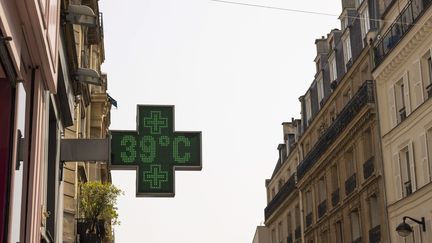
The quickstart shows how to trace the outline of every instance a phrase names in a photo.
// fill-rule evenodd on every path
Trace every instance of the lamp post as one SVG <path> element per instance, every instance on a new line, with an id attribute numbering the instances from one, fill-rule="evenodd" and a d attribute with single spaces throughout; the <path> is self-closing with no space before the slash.
<path id="1" fill-rule="evenodd" d="M 411 232 L 412 234 L 412 229 L 410 225 L 405 222 L 405 221 L 407 218 L 423 226 L 422 227 L 423 232 L 426 232 L 425 222 L 425 218 L 421 216 L 421 220 L 417 220 L 408 216 L 404 216 L 403 218 L 403 222 L 396 227 L 396 230 L 400 236 L 405 237 L 407 237 Z"/>

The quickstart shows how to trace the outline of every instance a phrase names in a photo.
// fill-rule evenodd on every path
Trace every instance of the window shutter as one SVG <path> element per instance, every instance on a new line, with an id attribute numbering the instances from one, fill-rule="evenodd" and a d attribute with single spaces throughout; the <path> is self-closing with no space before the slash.
<path id="1" fill-rule="evenodd" d="M 390 125 L 390 129 L 391 129 L 396 126 L 396 108 L 395 101 L 394 86 L 392 85 L 388 91 L 388 107 L 390 107 L 389 111 Z"/>
<path id="2" fill-rule="evenodd" d="M 401 94 L 404 95 L 405 107 L 406 115 L 408 116 L 411 112 L 410 92 L 410 87 L 409 85 L 410 83 L 408 79 L 408 73 L 406 72 L 403 78 L 404 88 L 405 86 L 404 90 L 405 94 Z"/>
<path id="3" fill-rule="evenodd" d="M 428 183 L 430 179 L 430 175 L 428 159 L 428 155 L 427 144 L 426 135 L 425 133 L 421 133 L 419 137 L 420 151 L 420 155 L 422 167 L 423 175 L 423 184 L 421 185 L 424 185 Z"/>
<path id="4" fill-rule="evenodd" d="M 417 188 L 416 185 L 416 178 L 415 163 L 414 159 L 415 157 L 414 155 L 413 144 L 411 141 L 409 144 L 408 150 L 409 148 L 409 156 L 410 172 L 411 178 L 412 192 L 415 192 Z"/>
<path id="5" fill-rule="evenodd" d="M 423 239 L 426 239 L 422 242 L 428 242 L 425 240 L 429 239 L 432 239 L 432 235 L 431 231 L 432 229 L 431 220 L 429 219 L 425 219 L 426 231 L 427 232 L 422 232 L 423 236 L 424 236 Z"/>
<path id="6" fill-rule="evenodd" d="M 414 88 L 415 102 L 413 105 L 413 109 L 417 108 L 420 104 L 422 104 L 424 99 L 423 94 L 423 85 L 421 77 L 421 70 L 420 61 L 417 61 L 413 63 L 409 72 L 409 80 L 414 84 Z"/>
<path id="7" fill-rule="evenodd" d="M 401 188 L 402 186 L 401 181 L 400 168 L 399 155 L 400 154 L 397 153 L 393 154 L 393 173 L 395 181 L 395 189 L 396 201 L 402 198 L 402 193 Z"/>
<path id="8" fill-rule="evenodd" d="M 416 243 L 418 242 L 420 243 L 421 241 L 422 243 L 420 230 L 420 225 L 418 224 L 417 224 L 413 225 L 413 227 L 414 241 L 412 241 Z"/>

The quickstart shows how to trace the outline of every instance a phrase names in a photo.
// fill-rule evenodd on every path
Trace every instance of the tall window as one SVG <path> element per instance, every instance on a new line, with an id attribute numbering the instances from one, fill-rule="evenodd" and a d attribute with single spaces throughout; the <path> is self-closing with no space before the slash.
<path id="1" fill-rule="evenodd" d="M 310 92 L 308 92 L 305 97 L 306 114 L 306 118 L 308 126 L 310 124 L 311 116 L 312 115 L 311 112 L 311 99 Z"/>
<path id="2" fill-rule="evenodd" d="M 313 202 L 312 201 L 312 194 L 311 190 L 308 190 L 306 193 L 306 215 L 308 215 L 312 213 Z"/>
<path id="3" fill-rule="evenodd" d="M 278 239 L 280 243 L 283 243 L 284 242 L 283 235 L 282 221 L 278 223 L 278 238 L 280 239 Z"/>
<path id="4" fill-rule="evenodd" d="M 335 56 L 334 54 L 329 57 L 330 75 L 330 82 L 331 82 L 337 79 L 337 69 Z"/>
<path id="5" fill-rule="evenodd" d="M 276 234 L 275 229 L 272 229 L 271 234 L 271 242 L 273 243 L 277 243 L 276 238 Z"/>
<path id="6" fill-rule="evenodd" d="M 401 150 L 399 155 L 400 161 L 401 174 L 402 186 L 402 192 L 404 198 L 412 193 L 412 181 L 410 169 L 410 152 L 407 146 L 402 150 Z"/>
<path id="7" fill-rule="evenodd" d="M 352 148 L 345 153 L 345 157 L 346 173 L 347 177 L 349 177 L 354 174 L 356 170 L 355 167 L 354 153 Z"/>
<path id="8" fill-rule="evenodd" d="M 380 220 L 380 215 L 378 205 L 378 200 L 376 195 L 374 195 L 369 198 L 369 208 L 370 218 L 371 228 L 373 228 L 379 225 L 380 223 L 379 218 Z"/>
<path id="9" fill-rule="evenodd" d="M 398 114 L 397 117 L 398 124 L 399 123 L 406 119 L 406 114 L 407 116 L 406 110 L 406 106 L 405 95 L 407 87 L 405 87 L 405 82 L 404 84 L 403 79 L 400 79 L 395 85 L 395 89 L 396 109 Z"/>
<path id="10" fill-rule="evenodd" d="M 295 224 L 296 230 L 300 228 L 300 212 L 299 205 L 296 205 L 295 208 Z"/>
<path id="11" fill-rule="evenodd" d="M 347 63 L 353 60 L 351 60 L 352 56 L 351 47 L 349 31 L 347 31 L 343 38 L 343 44 L 344 58 L 344 62 L 348 70 L 349 63 Z"/>
<path id="12" fill-rule="evenodd" d="M 288 235 L 292 235 L 292 220 L 291 213 L 288 213 L 287 218 L 287 231 Z"/>
<path id="13" fill-rule="evenodd" d="M 331 167 L 331 178 L 332 190 L 333 192 L 337 190 L 339 187 L 339 182 L 338 177 L 339 179 L 337 165 L 335 165 Z"/>
<path id="14" fill-rule="evenodd" d="M 372 136 L 371 129 L 369 129 L 364 132 L 363 141 L 363 152 L 366 160 L 370 159 L 373 155 L 373 141 Z"/>
<path id="15" fill-rule="evenodd" d="M 344 237 L 343 236 L 343 226 L 341 221 L 337 221 L 335 224 L 336 239 L 336 243 L 341 243 L 345 242 L 343 240 Z"/>
<path id="16" fill-rule="evenodd" d="M 358 211 L 354 211 L 350 213 L 351 234 L 351 238 L 353 242 L 359 239 L 361 235 L 360 230 L 360 222 L 359 215 Z"/>
<path id="17" fill-rule="evenodd" d="M 426 138 L 427 142 L 426 140 L 425 148 L 424 148 L 426 152 L 424 157 L 425 157 L 423 162 L 424 164 L 426 163 L 428 165 L 423 168 L 425 170 L 424 172 L 426 175 L 424 179 L 425 179 L 425 183 L 430 182 L 432 181 L 432 129 L 430 129 L 427 131 Z"/>
<path id="18" fill-rule="evenodd" d="M 321 77 L 317 82 L 318 100 L 320 108 L 322 107 L 321 104 L 321 102 L 324 98 L 324 91 L 323 80 Z"/>
<path id="19" fill-rule="evenodd" d="M 424 95 L 425 99 L 431 98 L 432 96 L 432 61 L 431 56 L 429 50 L 421 59 L 421 74 L 423 82 L 424 91 Z"/>
<path id="20" fill-rule="evenodd" d="M 366 4 L 360 11 L 360 17 L 361 31 L 362 39 L 363 41 L 370 28 L 370 23 L 368 7 Z M 364 47 L 364 42 L 362 42 L 363 44 Z"/>

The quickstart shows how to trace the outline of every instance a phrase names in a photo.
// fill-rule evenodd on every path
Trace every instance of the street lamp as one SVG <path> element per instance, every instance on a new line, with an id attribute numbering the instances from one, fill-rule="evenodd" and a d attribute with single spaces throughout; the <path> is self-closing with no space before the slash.
<path id="1" fill-rule="evenodd" d="M 404 216 L 403 218 L 403 222 L 396 227 L 396 230 L 400 236 L 405 237 L 407 237 L 411 232 L 412 234 L 412 229 L 410 225 L 405 222 L 405 221 L 407 218 L 421 225 L 422 225 L 423 232 L 426 232 L 425 222 L 425 218 L 423 217 L 422 216 L 421 220 L 417 220 L 408 216 Z"/>

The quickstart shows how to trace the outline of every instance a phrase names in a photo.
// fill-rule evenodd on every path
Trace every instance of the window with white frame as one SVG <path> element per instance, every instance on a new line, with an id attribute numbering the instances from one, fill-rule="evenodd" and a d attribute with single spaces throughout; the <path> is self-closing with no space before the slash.
<path id="1" fill-rule="evenodd" d="M 423 146 L 423 154 L 424 152 L 423 159 L 423 168 L 425 184 L 432 181 L 432 128 L 431 128 L 427 130 L 426 137 L 426 142 Z"/>
<path id="2" fill-rule="evenodd" d="M 324 88 L 322 76 L 321 78 L 317 80 L 317 88 L 318 100 L 320 108 L 322 107 L 321 104 L 321 102 L 324 98 Z"/>
<path id="3" fill-rule="evenodd" d="M 356 171 L 355 166 L 355 162 L 353 149 L 351 147 L 345 154 L 345 158 L 346 172 L 347 178 L 348 178 L 353 175 Z"/>
<path id="4" fill-rule="evenodd" d="M 363 153 L 365 157 L 365 160 L 367 160 L 371 158 L 374 154 L 373 149 L 374 149 L 373 145 L 374 141 L 372 138 L 372 132 L 370 128 L 366 130 L 363 135 Z"/>
<path id="5" fill-rule="evenodd" d="M 403 148 L 399 153 L 400 165 L 400 171 L 402 186 L 402 196 L 405 197 L 411 194 L 413 189 L 412 185 L 412 181 L 410 167 L 411 167 L 410 156 L 410 152 L 408 147 Z"/>
<path id="6" fill-rule="evenodd" d="M 370 197 L 369 198 L 369 216 L 370 220 L 371 228 L 373 228 L 379 225 L 380 225 L 380 214 L 378 206 L 378 199 L 376 195 L 375 194 Z"/>
<path id="7" fill-rule="evenodd" d="M 318 187 L 319 193 L 318 191 L 319 197 L 319 203 L 320 203 L 324 202 L 327 198 L 326 181 L 324 176 L 320 178 L 318 183 Z"/>
<path id="8" fill-rule="evenodd" d="M 345 12 L 341 18 L 341 28 L 343 32 L 348 26 L 348 18 Z"/>
<path id="9" fill-rule="evenodd" d="M 343 43 L 344 61 L 345 65 L 348 71 L 348 68 L 350 64 L 349 62 L 352 62 L 352 55 L 350 39 L 350 35 L 348 30 L 347 30 L 343 37 Z"/>
<path id="10" fill-rule="evenodd" d="M 395 85 L 394 92 L 396 108 L 397 116 L 397 123 L 399 123 L 405 120 L 407 115 L 406 108 L 405 94 L 406 92 L 407 87 L 405 87 L 405 82 L 404 84 L 403 79 L 400 79 Z"/>
<path id="11" fill-rule="evenodd" d="M 339 179 L 337 166 L 336 164 L 331 167 L 331 179 L 332 193 L 339 189 Z"/>
<path id="12" fill-rule="evenodd" d="M 363 41 L 366 36 L 366 35 L 370 29 L 370 23 L 368 7 L 366 4 L 360 9 L 359 13 L 360 17 L 361 33 L 362 39 Z M 363 46 L 364 46 L 364 42 L 362 41 Z"/>
<path id="13" fill-rule="evenodd" d="M 331 82 L 337 79 L 337 69 L 335 55 L 331 55 L 329 58 L 329 64 L 330 68 L 329 69 L 330 73 L 329 71 L 330 77 L 330 82 Z"/>

